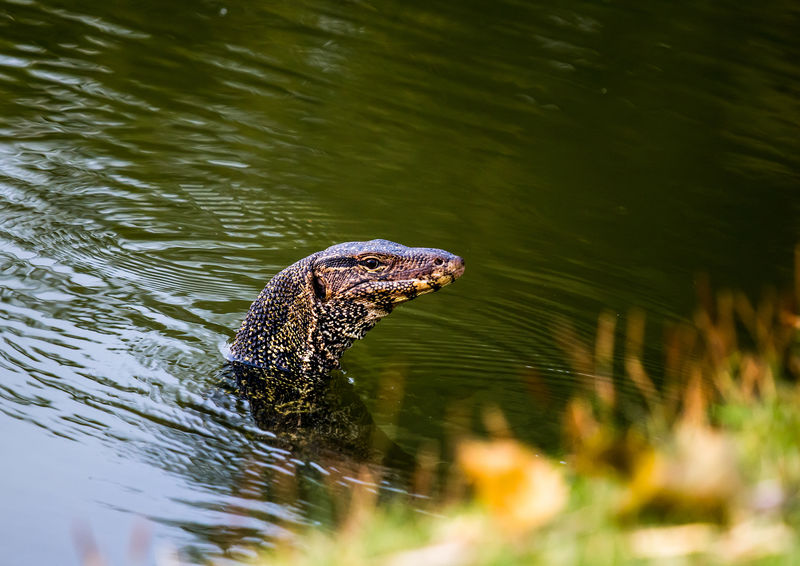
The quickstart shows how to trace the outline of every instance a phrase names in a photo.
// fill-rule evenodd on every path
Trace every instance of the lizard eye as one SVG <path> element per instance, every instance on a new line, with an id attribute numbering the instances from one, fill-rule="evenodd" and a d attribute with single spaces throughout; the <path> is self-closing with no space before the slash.
<path id="1" fill-rule="evenodd" d="M 378 268 L 381 264 L 379 260 L 373 257 L 369 257 L 363 259 L 359 261 L 359 265 L 360 265 L 368 270 L 374 270 Z"/>

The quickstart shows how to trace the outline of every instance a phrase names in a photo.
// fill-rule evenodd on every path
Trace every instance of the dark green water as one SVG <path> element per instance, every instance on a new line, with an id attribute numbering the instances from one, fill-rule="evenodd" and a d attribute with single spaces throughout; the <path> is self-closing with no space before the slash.
<path id="1" fill-rule="evenodd" d="M 716 284 L 754 290 L 789 278 L 792 246 L 800 239 L 800 10 L 792 2 L 768 2 L 744 9 L 710 3 L 484 2 L 35 2 L 0 2 L 0 545 L 9 564 L 77 563 L 71 531 L 76 521 L 87 521 L 109 557 L 120 564 L 137 516 L 146 517 L 157 549 L 168 543 L 196 562 L 283 536 L 289 527 L 325 519 L 325 505 L 312 488 L 287 495 L 286 482 L 310 467 L 277 448 L 248 420 L 247 409 L 219 406 L 206 398 L 222 361 L 221 350 L 265 281 L 287 264 L 336 242 L 382 237 L 410 245 L 445 248 L 466 258 L 468 271 L 456 285 L 400 308 L 345 355 L 342 366 L 378 423 L 408 452 L 433 443 L 446 447 L 450 432 L 488 403 L 501 407 L 518 435 L 552 451 L 558 445 L 559 408 L 579 381 L 551 337 L 555 318 L 566 316 L 589 339 L 601 309 L 645 308 L 657 349 L 661 324 L 691 314 L 696 273 L 706 272 Z M 535 370 L 544 384 L 535 398 L 525 378 Z M 402 395 L 380 384 L 402 375 Z M 658 355 L 648 361 L 657 376 Z"/>

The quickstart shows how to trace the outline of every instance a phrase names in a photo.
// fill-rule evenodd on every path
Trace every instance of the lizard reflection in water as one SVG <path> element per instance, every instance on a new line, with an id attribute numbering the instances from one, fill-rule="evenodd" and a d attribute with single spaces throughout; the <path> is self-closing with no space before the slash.
<path id="1" fill-rule="evenodd" d="M 374 460 L 389 443 L 375 426 L 368 411 L 346 379 L 341 376 L 331 377 L 331 370 L 339 368 L 340 356 L 397 305 L 450 284 L 464 273 L 464 259 L 440 249 L 407 247 L 390 241 L 378 240 L 342 243 L 313 254 L 286 268 L 271 279 L 252 304 L 230 348 L 228 371 L 235 379 L 239 393 L 249 400 L 252 414 L 259 427 L 277 434 L 295 449 L 344 453 L 359 459 Z"/>

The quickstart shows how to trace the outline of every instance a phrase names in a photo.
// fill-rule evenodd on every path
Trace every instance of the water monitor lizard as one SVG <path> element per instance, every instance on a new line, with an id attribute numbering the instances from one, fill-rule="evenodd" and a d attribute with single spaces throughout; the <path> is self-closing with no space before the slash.
<path id="1" fill-rule="evenodd" d="M 261 368 L 272 368 L 312 380 L 339 366 L 340 356 L 397 305 L 450 284 L 464 273 L 464 262 L 462 258 L 441 249 L 407 247 L 387 240 L 376 239 L 370 241 L 341 243 L 311 255 L 286 268 L 271 279 L 252 304 L 230 348 L 229 360 Z"/>
<path id="2" fill-rule="evenodd" d="M 342 243 L 313 254 L 284 269 L 270 280 L 252 304 L 230 347 L 229 363 L 225 370 L 239 394 L 248 400 L 253 418 L 260 428 L 276 433 L 288 443 L 293 453 L 327 453 L 347 454 L 358 459 L 373 459 L 381 450 L 377 447 L 391 445 L 392 449 L 386 451 L 385 460 L 402 460 L 407 456 L 393 446 L 375 426 L 371 416 L 348 380 L 330 374 L 330 370 L 339 367 L 340 356 L 397 305 L 450 284 L 464 273 L 464 260 L 441 249 L 411 248 L 390 241 L 378 240 Z"/>

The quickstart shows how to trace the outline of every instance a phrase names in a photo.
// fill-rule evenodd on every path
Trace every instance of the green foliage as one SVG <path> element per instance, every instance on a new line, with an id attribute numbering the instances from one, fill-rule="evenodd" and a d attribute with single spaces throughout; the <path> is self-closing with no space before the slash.
<path id="1" fill-rule="evenodd" d="M 739 496 L 731 499 L 724 519 L 713 513 L 696 515 L 687 523 L 681 513 L 642 514 L 633 522 L 622 513 L 633 489 L 631 479 L 609 474 L 577 473 L 568 478 L 569 498 L 565 508 L 544 525 L 517 532 L 488 503 L 470 499 L 439 509 L 440 514 L 419 513 L 400 505 L 352 510 L 357 518 L 331 534 L 311 530 L 264 557 L 262 564 L 321 565 L 357 565 L 376 564 L 397 565 L 448 564 L 500 565 L 561 564 L 601 566 L 623 564 L 798 564 L 800 521 L 796 495 L 800 481 L 800 450 L 795 439 L 800 419 L 796 411 L 798 395 L 794 389 L 785 389 L 773 400 L 748 405 L 724 404 L 713 409 L 721 426 L 713 432 L 735 449 L 734 470 L 744 478 Z M 671 434 L 650 445 L 657 453 L 670 454 L 676 440 Z M 675 492 L 671 495 L 677 498 L 687 495 Z"/>

